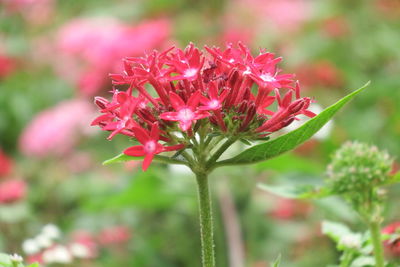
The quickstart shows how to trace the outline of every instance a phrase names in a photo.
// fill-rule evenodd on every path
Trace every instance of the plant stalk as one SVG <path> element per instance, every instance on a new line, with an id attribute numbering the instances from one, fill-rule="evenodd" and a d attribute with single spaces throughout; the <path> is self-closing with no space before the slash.
<path id="1" fill-rule="evenodd" d="M 202 255 L 202 259 L 203 267 L 215 267 L 215 254 L 214 250 L 213 227 L 213 223 L 211 203 L 210 193 L 209 188 L 208 181 L 208 177 L 206 173 L 196 173 L 196 177 L 197 181 L 200 213 L 200 229 L 201 239 Z"/>
<path id="2" fill-rule="evenodd" d="M 380 223 L 375 221 L 373 221 L 369 223 L 369 227 L 373 246 L 375 261 L 375 266 L 378 267 L 384 267 L 384 254 L 381 237 L 380 227 Z"/>

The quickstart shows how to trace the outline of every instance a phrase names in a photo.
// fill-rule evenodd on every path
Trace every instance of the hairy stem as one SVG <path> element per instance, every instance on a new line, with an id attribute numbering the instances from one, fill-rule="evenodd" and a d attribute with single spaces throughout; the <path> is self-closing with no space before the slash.
<path id="1" fill-rule="evenodd" d="M 369 228 L 374 251 L 375 262 L 375 266 L 378 267 L 384 267 L 384 254 L 381 237 L 380 224 L 378 221 L 371 221 L 369 224 Z"/>
<path id="2" fill-rule="evenodd" d="M 215 267 L 215 254 L 214 250 L 213 229 L 213 221 L 212 214 L 211 201 L 208 182 L 208 178 L 207 174 L 203 173 L 196 173 L 196 177 L 197 181 L 200 213 L 200 229 L 201 237 L 202 255 L 202 259 L 203 267 Z"/>

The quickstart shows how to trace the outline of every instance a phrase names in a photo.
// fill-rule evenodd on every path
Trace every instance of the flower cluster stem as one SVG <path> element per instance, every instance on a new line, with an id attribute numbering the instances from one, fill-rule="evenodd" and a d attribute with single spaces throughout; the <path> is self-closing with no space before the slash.
<path id="1" fill-rule="evenodd" d="M 376 221 L 373 221 L 369 223 L 369 227 L 374 251 L 375 262 L 375 266 L 378 267 L 383 267 L 385 266 L 384 261 L 384 253 L 382 244 L 380 227 L 380 223 Z"/>
<path id="2" fill-rule="evenodd" d="M 213 227 L 212 210 L 211 205 L 211 201 L 207 174 L 203 173 L 197 173 L 196 176 L 198 188 L 198 192 L 200 213 L 200 231 L 201 237 L 202 255 L 202 259 L 203 267 L 215 267 L 215 254 L 214 250 Z"/>
<path id="3" fill-rule="evenodd" d="M 349 267 L 353 258 L 353 253 L 351 251 L 347 250 L 346 250 L 343 255 L 341 261 L 340 267 Z"/>

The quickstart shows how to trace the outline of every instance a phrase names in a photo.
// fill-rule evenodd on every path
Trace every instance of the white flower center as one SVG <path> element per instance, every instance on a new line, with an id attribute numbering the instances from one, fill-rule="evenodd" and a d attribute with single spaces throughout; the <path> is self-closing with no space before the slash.
<path id="1" fill-rule="evenodd" d="M 197 69 L 193 68 L 191 68 L 186 70 L 185 69 L 184 76 L 184 77 L 189 78 L 194 77 L 197 73 Z"/>
<path id="2" fill-rule="evenodd" d="M 194 114 L 192 110 L 189 108 L 184 108 L 182 109 L 178 112 L 178 116 L 180 120 L 185 121 L 190 121 L 194 118 Z"/>
<path id="3" fill-rule="evenodd" d="M 268 73 L 262 73 L 264 74 L 260 75 L 260 78 L 265 82 L 272 82 L 277 80 L 270 74 Z"/>
<path id="4" fill-rule="evenodd" d="M 219 101 L 214 99 L 215 100 L 211 100 L 208 105 L 210 108 L 215 108 L 219 106 Z"/>
<path id="5" fill-rule="evenodd" d="M 249 67 L 247 67 L 245 71 L 244 70 L 243 75 L 247 75 L 251 74 L 251 71 Z"/>
<path id="6" fill-rule="evenodd" d="M 156 143 L 153 141 L 149 141 L 145 143 L 144 147 L 144 151 L 147 153 L 151 153 L 155 152 L 156 148 Z"/>

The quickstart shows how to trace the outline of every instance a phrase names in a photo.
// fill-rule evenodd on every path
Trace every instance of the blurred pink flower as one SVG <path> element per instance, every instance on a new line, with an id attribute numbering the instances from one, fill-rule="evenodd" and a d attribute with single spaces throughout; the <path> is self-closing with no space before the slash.
<path id="1" fill-rule="evenodd" d="M 73 232 L 71 236 L 71 242 L 70 240 L 71 245 L 75 244 L 79 244 L 85 247 L 86 248 L 88 253 L 85 258 L 95 258 L 98 254 L 98 246 L 94 237 L 93 234 L 85 230 L 80 230 Z"/>
<path id="2" fill-rule="evenodd" d="M 134 26 L 124 24 L 112 18 L 90 18 L 74 20 L 65 25 L 60 29 L 56 46 L 61 55 L 63 64 L 57 64 L 58 70 L 63 77 L 67 76 L 74 82 L 78 84 L 80 92 L 86 95 L 92 95 L 98 92 L 108 80 L 107 75 L 111 72 L 118 72 L 122 70 L 122 65 L 119 61 L 124 57 L 142 55 L 144 51 L 150 51 L 158 47 L 163 47 L 170 34 L 170 25 L 169 21 L 163 19 L 143 22 L 141 24 Z"/>
<path id="3" fill-rule="evenodd" d="M 0 183 L 0 204 L 12 203 L 17 201 L 20 200 L 25 197 L 26 193 L 26 188 L 27 186 L 25 182 L 21 180 L 13 179 L 11 180 L 7 180 Z"/>
<path id="4" fill-rule="evenodd" d="M 7 176 L 11 171 L 13 166 L 13 162 L 6 154 L 5 155 L 1 149 L 0 148 L 0 177 L 5 176 Z"/>
<path id="5" fill-rule="evenodd" d="M 264 21 L 268 24 L 272 24 L 272 28 L 276 28 L 280 31 L 295 31 L 302 27 L 304 22 L 305 22 L 310 18 L 311 12 L 311 2 L 306 0 L 242 0 L 246 7 L 250 7 L 254 11 L 254 15 L 258 17 L 259 20 Z"/>
<path id="6" fill-rule="evenodd" d="M 14 13 L 20 13 L 24 19 L 28 21 L 31 24 L 36 25 L 40 25 L 48 23 L 52 19 L 54 12 L 54 0 L 0 0 L 0 4 L 4 6 L 7 15 L 11 15 Z"/>
<path id="7" fill-rule="evenodd" d="M 335 16 L 327 19 L 323 21 L 322 28 L 323 32 L 327 35 L 332 38 L 337 38 L 344 37 L 348 35 L 350 31 L 350 28 L 348 22 L 344 16 Z"/>
<path id="8" fill-rule="evenodd" d="M 387 252 L 388 253 L 396 257 L 400 257 L 400 235 L 399 237 L 400 231 L 400 222 L 395 222 L 385 227 L 382 231 L 382 233 L 391 235 L 392 234 L 397 234 L 397 238 L 392 238 L 385 241 L 384 240 L 384 245 Z"/>
<path id="9" fill-rule="evenodd" d="M 76 100 L 65 101 L 52 108 L 43 111 L 36 116 L 24 130 L 19 140 L 19 146 L 22 153 L 28 156 L 44 157 L 50 155 L 62 155 L 69 152 L 75 144 L 80 134 L 84 133 L 86 126 L 93 116 L 93 110 L 91 104 L 83 100 L 76 99 Z"/>
<path id="10" fill-rule="evenodd" d="M 1 54 L 0 55 L 0 79 L 6 77 L 12 73 L 15 69 L 15 60 L 5 55 Z"/>
<path id="11" fill-rule="evenodd" d="M 289 220 L 298 217 L 303 217 L 307 215 L 311 210 L 311 206 L 304 202 L 298 200 L 282 198 L 277 198 L 273 209 L 271 212 L 271 216 L 277 219 L 284 220 Z"/>
<path id="12" fill-rule="evenodd" d="M 102 230 L 99 235 L 99 243 L 103 245 L 107 245 L 120 244 L 126 242 L 130 239 L 131 235 L 130 229 L 124 226 L 112 226 L 114 227 L 109 227 Z"/>
<path id="13" fill-rule="evenodd" d="M 343 76 L 338 68 L 331 62 L 327 60 L 321 60 L 313 63 L 309 63 L 302 65 L 298 67 L 296 72 L 297 74 L 297 78 L 302 81 L 302 84 L 305 88 L 310 87 L 340 87 L 343 83 Z"/>

